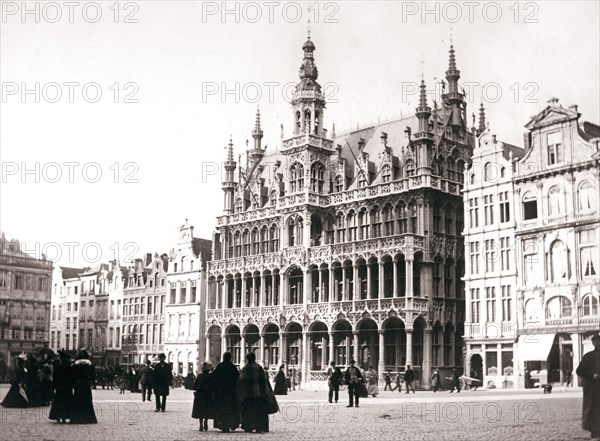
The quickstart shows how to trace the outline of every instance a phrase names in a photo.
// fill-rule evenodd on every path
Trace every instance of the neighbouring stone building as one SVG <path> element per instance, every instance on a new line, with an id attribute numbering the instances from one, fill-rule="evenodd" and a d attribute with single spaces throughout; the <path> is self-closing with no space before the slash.
<path id="1" fill-rule="evenodd" d="M 49 344 L 49 338 L 51 295 L 51 284 L 53 268 L 53 264 L 43 256 L 39 259 L 22 251 L 19 240 L 7 240 L 3 232 L 0 239 L 0 376 L 5 375 L 7 368 L 13 364 L 14 357 L 24 352 L 31 352 Z"/>
<path id="2" fill-rule="evenodd" d="M 464 309 L 463 210 L 462 191 L 465 165 L 472 158 L 476 128 L 467 128 L 466 97 L 459 89 L 454 47 L 450 48 L 449 65 L 440 102 L 428 107 L 424 80 L 421 84 L 416 115 L 342 134 L 328 133 L 324 127 L 325 99 L 319 84 L 314 55 L 315 46 L 309 38 L 303 46 L 304 58 L 291 107 L 292 135 L 281 135 L 281 146 L 268 152 L 261 145 L 263 133 L 258 112 L 245 165 L 234 160 L 232 141 L 228 148 L 224 183 L 224 214 L 217 219 L 213 258 L 208 264 L 208 304 L 206 314 L 207 356 L 215 363 L 226 350 L 233 352 L 235 363 L 242 363 L 245 351 L 256 351 L 258 360 L 272 370 L 282 363 L 301 370 L 302 381 L 317 384 L 324 380 L 324 368 L 331 359 L 343 367 L 354 357 L 362 367 L 374 366 L 378 371 L 403 371 L 408 363 L 416 369 L 418 385 L 428 386 L 433 366 L 440 367 L 446 377 L 453 366 L 462 369 Z"/>

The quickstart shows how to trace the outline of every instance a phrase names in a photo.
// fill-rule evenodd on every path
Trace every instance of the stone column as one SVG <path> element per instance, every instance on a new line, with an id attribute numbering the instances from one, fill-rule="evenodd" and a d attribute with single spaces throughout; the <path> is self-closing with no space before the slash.
<path id="1" fill-rule="evenodd" d="M 366 265 L 367 271 L 367 287 L 366 298 L 371 300 L 372 296 L 372 275 L 371 264 L 367 261 Z"/>
<path id="2" fill-rule="evenodd" d="M 224 331 L 221 335 L 221 357 L 227 350 L 227 338 Z"/>
<path id="3" fill-rule="evenodd" d="M 222 283 L 220 284 L 221 290 L 221 308 L 224 309 L 228 307 L 227 302 L 227 297 L 229 289 L 229 280 L 225 279 L 224 279 Z"/>
<path id="4" fill-rule="evenodd" d="M 308 335 L 308 331 L 303 330 L 302 335 L 302 353 L 301 372 L 302 376 L 301 383 L 305 384 L 307 383 L 308 369 L 308 349 L 307 345 Z"/>
<path id="5" fill-rule="evenodd" d="M 208 334 L 205 334 L 205 360 L 210 360 L 210 338 L 210 334 L 206 333 Z"/>
<path id="6" fill-rule="evenodd" d="M 284 332 L 280 328 L 279 337 L 279 365 L 283 364 L 287 364 L 286 341 L 287 339 Z"/>
<path id="7" fill-rule="evenodd" d="M 266 288 L 266 278 L 263 272 L 261 271 L 260 279 L 259 298 L 259 302 L 258 306 L 263 307 L 261 306 L 266 306 L 266 300 L 265 296 Z"/>
<path id="8" fill-rule="evenodd" d="M 343 280 L 342 291 L 342 299 L 344 300 L 348 300 L 348 279 L 347 274 L 348 268 L 344 266 L 342 266 L 342 274 Z"/>
<path id="9" fill-rule="evenodd" d="M 312 275 L 311 270 L 307 267 L 308 268 L 304 271 L 303 278 L 303 307 L 306 312 L 307 308 L 307 306 L 309 295 L 310 297 L 312 282 L 311 284 Z"/>
<path id="10" fill-rule="evenodd" d="M 360 299 L 360 291 L 361 287 L 358 264 L 354 263 L 353 266 L 353 297 L 352 295 L 353 300 L 357 300 Z"/>
<path id="11" fill-rule="evenodd" d="M 406 329 L 406 365 L 411 365 L 411 367 L 413 366 L 413 362 L 412 335 L 412 329 Z"/>
<path id="12" fill-rule="evenodd" d="M 317 268 L 318 274 L 318 283 L 317 302 L 319 303 L 323 302 L 324 298 L 323 294 L 322 275 L 323 269 L 321 268 Z"/>
<path id="13" fill-rule="evenodd" d="M 378 372 L 379 378 L 382 379 L 384 375 L 385 367 L 385 359 L 384 361 L 385 355 L 385 346 L 384 335 L 385 331 L 383 329 L 379 329 L 378 331 L 379 337 L 379 351 Z"/>
<path id="14" fill-rule="evenodd" d="M 352 331 L 353 337 L 353 357 L 357 364 L 358 364 L 359 344 L 358 335 L 359 337 L 359 332 L 358 330 L 354 330 Z"/>
<path id="15" fill-rule="evenodd" d="M 432 362 L 432 329 L 424 329 L 424 341 L 423 356 L 422 371 L 421 386 L 429 388 L 431 384 Z"/>
<path id="16" fill-rule="evenodd" d="M 414 257 L 412 253 L 405 255 L 406 271 L 405 269 L 406 281 L 406 297 L 413 297 L 413 269 Z"/>
<path id="17" fill-rule="evenodd" d="M 322 338 L 321 341 L 321 368 L 328 365 L 328 364 L 330 360 L 327 360 L 327 343 L 328 339 L 326 338 Z"/>
<path id="18" fill-rule="evenodd" d="M 241 364 L 244 364 L 246 353 L 247 355 L 246 343 L 243 334 L 241 334 L 240 347 L 241 345 L 240 356 L 241 360 L 240 361 Z"/>
<path id="19" fill-rule="evenodd" d="M 242 274 L 241 281 L 241 308 L 245 308 L 246 304 L 246 290 L 247 286 L 246 281 L 246 277 L 243 275 Z"/>
<path id="20" fill-rule="evenodd" d="M 331 302 L 337 300 L 335 299 L 334 288 L 334 283 L 333 270 L 330 264 L 329 269 L 329 274 L 328 272 L 329 277 L 328 296 L 328 303 L 330 304 Z"/>
<path id="21" fill-rule="evenodd" d="M 393 297 L 397 297 L 399 296 L 398 289 L 398 270 L 397 265 L 398 267 L 399 261 L 398 263 L 394 257 L 393 262 Z"/>
<path id="22" fill-rule="evenodd" d="M 265 334 L 261 332 L 260 334 L 260 338 L 259 343 L 260 344 L 259 351 L 259 358 L 261 366 L 265 367 L 265 353 L 264 349 L 265 345 L 265 341 L 264 340 Z"/>
<path id="23" fill-rule="evenodd" d="M 334 347 L 335 349 L 334 342 L 334 335 L 332 331 L 329 331 L 329 358 L 328 362 L 333 361 L 335 361 L 335 356 Z"/>
<path id="24" fill-rule="evenodd" d="M 286 274 L 284 273 L 280 273 L 280 306 L 283 310 L 284 305 L 287 303 L 288 283 L 288 278 Z"/>

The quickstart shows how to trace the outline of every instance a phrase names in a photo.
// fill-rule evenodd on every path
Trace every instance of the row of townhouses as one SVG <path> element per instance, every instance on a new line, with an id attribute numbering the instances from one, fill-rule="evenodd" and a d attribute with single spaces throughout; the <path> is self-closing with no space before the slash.
<path id="1" fill-rule="evenodd" d="M 180 226 L 178 241 L 171 253 L 148 255 L 125 267 L 114 261 L 91 268 L 54 268 L 47 262 L 37 262 L 31 271 L 53 280 L 31 292 L 17 262 L 2 260 L 0 317 L 4 335 L 11 338 L 1 354 L 5 361 L 26 348 L 24 335 L 36 328 L 27 301 L 47 320 L 40 341 L 47 339 L 52 349 L 89 347 L 98 364 L 132 366 L 164 352 L 179 375 L 196 370 L 203 359 L 216 363 L 227 350 L 240 365 L 249 350 L 272 372 L 282 363 L 300 370 L 304 384 L 324 384 L 326 364 L 347 365 L 350 359 L 379 371 L 401 372 L 410 364 L 416 372 L 418 386 L 430 387 L 432 369 L 439 368 L 445 377 L 455 368 L 483 380 L 485 387 L 512 388 L 548 382 L 566 383 L 584 353 L 591 349 L 590 335 L 600 329 L 599 293 L 600 289 L 599 126 L 581 120 L 576 105 L 564 109 L 555 98 L 527 123 L 523 147 L 503 143 L 490 131 L 483 104 L 470 123 L 453 46 L 440 96 L 430 106 L 423 79 L 414 115 L 341 133 L 324 129 L 326 103 L 314 57 L 315 45 L 309 38 L 302 47 L 303 59 L 291 107 L 291 131 L 287 137 L 282 130 L 280 146 L 268 151 L 262 144 L 261 116 L 257 110 L 245 161 L 235 160 L 232 139 L 227 148 L 223 186 L 224 206 L 211 241 L 194 238 L 192 225 Z"/>

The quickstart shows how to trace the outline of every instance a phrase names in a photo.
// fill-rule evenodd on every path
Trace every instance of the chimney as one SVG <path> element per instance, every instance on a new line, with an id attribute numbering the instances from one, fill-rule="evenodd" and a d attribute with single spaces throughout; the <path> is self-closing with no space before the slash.
<path id="1" fill-rule="evenodd" d="M 524 150 L 527 151 L 530 149 L 531 143 L 531 133 L 529 132 L 527 132 L 523 134 Z"/>
<path id="2" fill-rule="evenodd" d="M 569 109 L 575 112 L 579 111 L 578 110 L 578 105 L 576 104 L 572 104 L 574 105 L 569 106 Z"/>
<path id="3" fill-rule="evenodd" d="M 152 262 L 152 253 L 146 253 L 146 257 L 145 266 L 146 266 Z"/>

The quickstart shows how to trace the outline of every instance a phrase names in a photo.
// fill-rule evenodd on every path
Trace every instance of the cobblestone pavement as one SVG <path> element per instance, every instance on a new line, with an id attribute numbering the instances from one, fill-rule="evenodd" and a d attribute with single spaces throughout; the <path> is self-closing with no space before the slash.
<path id="1" fill-rule="evenodd" d="M 326 392 L 296 391 L 279 398 L 281 412 L 270 417 L 270 433 L 260 435 L 245 433 L 239 429 L 229 435 L 210 428 L 208 433 L 198 431 L 198 421 L 191 418 L 192 392 L 181 389 L 173 390 L 167 401 L 167 412 L 154 414 L 154 403 L 141 402 L 141 394 L 127 393 L 121 396 L 117 390 L 94 390 L 94 399 L 99 425 L 63 425 L 47 420 L 49 408 L 41 408 L 21 410 L 0 408 L 0 440 L 116 440 L 223 440 L 228 439 L 239 441 L 250 439 L 279 440 L 391 440 L 512 440 L 588 440 L 590 434 L 581 430 L 581 388 L 574 388 L 569 390 L 558 390 L 549 395 L 543 395 L 541 391 L 464 391 L 459 394 L 423 392 L 408 395 L 395 392 L 382 392 L 375 398 L 361 399 L 360 408 L 346 408 L 348 396 L 346 392 L 340 393 L 340 403 L 331 405 L 325 401 Z M 8 387 L 3 384 L 0 388 L 0 399 L 6 394 Z"/>

